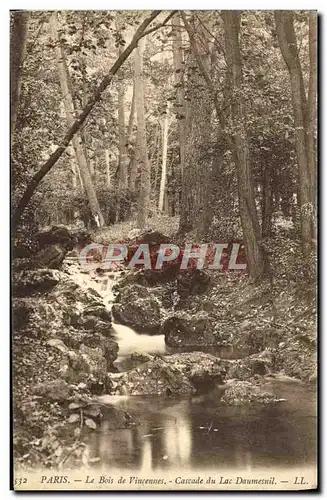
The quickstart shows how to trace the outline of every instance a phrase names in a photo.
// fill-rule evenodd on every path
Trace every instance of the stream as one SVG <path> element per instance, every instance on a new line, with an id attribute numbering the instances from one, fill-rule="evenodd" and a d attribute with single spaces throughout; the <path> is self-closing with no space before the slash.
<path id="1" fill-rule="evenodd" d="M 206 395 L 184 398 L 132 396 L 100 396 L 101 402 L 116 405 L 131 414 L 139 425 L 133 427 L 112 432 L 107 421 L 103 420 L 100 430 L 92 435 L 90 444 L 93 456 L 101 458 L 97 465 L 107 470 L 144 471 L 176 470 L 227 469 L 251 470 L 258 468 L 310 468 L 316 465 L 316 389 L 293 379 L 285 380 L 276 378 L 265 383 L 265 390 L 274 392 L 278 398 L 286 399 L 281 403 L 264 408 L 242 407 L 229 407 L 220 402 L 221 388 L 217 388 Z M 164 335 L 152 336 L 138 333 L 129 327 L 112 323 L 119 346 L 119 356 L 115 363 L 119 371 L 126 371 L 134 366 L 129 356 L 134 352 L 154 354 L 170 354 L 178 351 L 165 346 Z M 73 277 L 81 285 L 91 287 L 101 294 L 107 307 L 111 309 L 114 296 L 110 289 L 103 286 L 103 277 L 99 280 L 92 271 L 88 274 L 79 273 Z M 238 357 L 231 347 L 207 351 L 219 357 Z M 109 273 L 109 280 L 118 281 L 118 273 Z"/>

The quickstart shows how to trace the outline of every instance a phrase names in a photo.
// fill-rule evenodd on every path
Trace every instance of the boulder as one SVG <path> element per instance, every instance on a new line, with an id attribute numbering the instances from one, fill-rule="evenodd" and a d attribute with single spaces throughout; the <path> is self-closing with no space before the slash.
<path id="1" fill-rule="evenodd" d="M 68 401 L 74 395 L 74 391 L 65 380 L 61 379 L 57 379 L 59 380 L 54 380 L 37 384 L 32 391 L 35 395 L 39 396 L 49 401 L 57 402 L 62 403 Z"/>
<path id="2" fill-rule="evenodd" d="M 99 303 L 97 304 L 93 303 L 93 304 L 84 308 L 83 312 L 83 316 L 90 317 L 95 317 L 101 319 L 102 321 L 111 323 L 111 315 L 107 308 L 103 304 Z"/>
<path id="3" fill-rule="evenodd" d="M 200 312 L 193 314 L 189 314 L 183 311 L 178 311 L 166 320 L 163 324 L 161 331 L 165 336 L 165 340 L 166 344 L 172 347 L 176 347 L 181 346 L 185 347 L 212 346 L 225 345 L 231 342 L 230 333 L 224 331 L 224 329 L 219 330 L 219 326 L 215 318 L 204 312 Z"/>
<path id="4" fill-rule="evenodd" d="M 269 392 L 264 391 L 261 387 L 253 384 L 247 381 L 239 381 L 231 380 L 227 385 L 225 389 L 221 400 L 225 403 L 232 406 L 253 405 L 253 404 L 266 405 L 278 401 L 275 395 Z"/>
<path id="5" fill-rule="evenodd" d="M 168 237 L 162 234 L 161 232 L 157 231 L 148 231 L 136 238 L 137 244 L 145 244 L 154 245 L 166 244 L 170 243 L 171 238 Z"/>
<path id="6" fill-rule="evenodd" d="M 50 269 L 38 269 L 34 270 L 25 270 L 18 272 L 14 272 L 12 280 L 13 288 L 13 295 L 17 297 L 21 297 L 48 292 L 58 284 L 61 280 L 65 278 L 65 275 L 59 271 Z"/>
<path id="7" fill-rule="evenodd" d="M 13 335 L 19 335 L 23 332 L 25 337 L 31 337 L 43 339 L 47 339 L 52 336 L 54 331 L 63 327 L 62 323 L 60 319 L 60 314 L 55 309 L 44 297 L 33 296 L 29 297 L 14 298 L 12 308 Z"/>
<path id="8" fill-rule="evenodd" d="M 160 357 L 154 356 L 148 361 L 137 367 L 131 370 L 113 378 L 113 388 L 117 394 L 142 395 L 187 395 L 207 391 L 215 384 L 223 382 L 226 373 L 220 359 L 208 354 L 200 352 L 192 352 Z"/>
<path id="9" fill-rule="evenodd" d="M 40 249 L 44 248 L 50 245 L 58 244 L 67 249 L 67 251 L 73 249 L 75 241 L 75 239 L 69 231 L 65 226 L 54 226 L 46 231 L 42 231 L 37 234 L 37 239 Z"/>
<path id="10" fill-rule="evenodd" d="M 177 277 L 180 271 L 180 263 L 173 263 L 166 264 L 161 270 L 151 269 L 130 270 L 119 284 L 118 287 L 121 288 L 127 285 L 132 284 L 138 284 L 143 286 L 147 286 L 154 287 L 161 284 L 168 283 L 174 281 Z"/>
<path id="11" fill-rule="evenodd" d="M 226 376 L 230 379 L 247 380 L 252 378 L 253 376 L 258 375 L 263 376 L 269 374 L 274 369 L 276 357 L 274 351 L 270 349 L 265 349 L 267 350 L 261 352 L 242 359 L 232 360 L 224 360 L 225 365 L 228 375 Z"/>
<path id="12" fill-rule="evenodd" d="M 48 245 L 41 249 L 36 255 L 33 260 L 35 268 L 42 268 L 59 269 L 64 261 L 67 251 L 65 247 L 59 244 L 55 244 L 51 245 Z"/>
<path id="13" fill-rule="evenodd" d="M 34 308 L 31 300 L 26 299 L 22 298 L 13 298 L 12 305 L 12 323 L 13 333 L 17 332 L 25 327 L 28 323 L 33 312 Z"/>
<path id="14" fill-rule="evenodd" d="M 192 295 L 201 295 L 205 293 L 209 288 L 211 279 L 208 273 L 202 270 L 198 269 L 189 269 L 185 270 L 181 270 L 177 278 L 177 292 L 181 298 L 186 298 Z"/>
<path id="15" fill-rule="evenodd" d="M 151 334 L 159 334 L 161 323 L 163 318 L 162 305 L 162 301 L 159 297 L 160 294 L 156 294 L 139 285 L 130 285 L 121 290 L 117 298 L 117 303 L 114 304 L 112 308 L 112 313 L 113 317 L 117 323 L 123 324 L 132 328 L 139 332 L 143 332 Z"/>
<path id="16" fill-rule="evenodd" d="M 20 271 L 29 269 L 33 269 L 34 266 L 33 261 L 31 258 L 27 257 L 23 258 L 14 258 L 12 261 L 12 272 L 14 273 Z"/>
<path id="17" fill-rule="evenodd" d="M 104 352 L 101 347 L 89 347 L 81 344 L 78 350 L 72 350 L 60 339 L 55 338 L 49 340 L 47 344 L 56 349 L 61 353 L 60 370 L 60 377 L 68 383 L 76 385 L 82 382 L 92 393 L 101 394 L 110 392 L 111 388 L 111 383 L 107 373 L 107 361 L 104 355 Z"/>

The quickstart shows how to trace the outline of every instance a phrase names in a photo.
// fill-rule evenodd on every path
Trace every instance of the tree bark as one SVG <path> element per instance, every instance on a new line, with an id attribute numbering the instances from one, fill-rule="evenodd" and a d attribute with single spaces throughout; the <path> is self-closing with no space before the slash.
<path id="1" fill-rule="evenodd" d="M 315 208 L 316 206 L 316 173 L 317 169 L 316 156 L 316 137 L 315 139 L 316 125 L 317 99 L 317 12 L 309 12 L 309 75 L 308 98 L 308 103 L 307 107 L 308 111 L 307 122 L 307 137 L 308 159 L 308 166 L 311 178 L 312 192 L 312 202 Z M 313 238 L 316 238 L 315 233 L 313 230 Z M 315 225 L 315 221 L 313 221 L 313 225 Z"/>
<path id="2" fill-rule="evenodd" d="M 187 197 L 186 188 L 186 183 L 184 182 L 185 158 L 186 134 L 186 129 L 185 125 L 186 117 L 186 107 L 185 98 L 183 65 L 184 59 L 182 45 L 182 40 L 180 16 L 176 15 L 172 20 L 173 32 L 173 53 L 174 75 L 174 80 L 176 88 L 176 99 L 174 109 L 175 114 L 177 118 L 178 126 L 179 154 L 179 162 L 180 166 L 182 191 L 181 194 L 181 199 L 183 200 Z M 183 211 L 182 209 L 180 220 L 180 228 L 183 232 L 183 227 L 185 223 L 183 219 Z"/>
<path id="3" fill-rule="evenodd" d="M 306 98 L 302 70 L 298 52 L 297 43 L 294 27 L 293 16 L 293 11 L 275 11 L 275 20 L 277 36 L 281 52 L 289 72 L 290 80 L 295 131 L 296 151 L 298 164 L 299 180 L 301 232 L 303 253 L 306 258 L 309 255 L 312 244 L 312 239 L 314 231 L 313 216 L 314 207 L 313 202 L 313 176 L 315 172 L 315 161 L 309 160 L 309 149 L 313 147 L 312 142 L 308 145 L 308 104 Z M 313 70 L 311 77 L 311 92 L 310 97 L 311 101 L 310 118 L 310 125 L 312 129 L 315 112 L 315 103 L 312 102 L 315 97 L 315 90 L 314 78 L 315 70 L 310 56 L 310 65 Z M 311 52 L 314 45 L 311 42 Z M 311 34 L 313 30 L 311 21 Z"/>
<path id="4" fill-rule="evenodd" d="M 39 184 L 46 175 L 53 167 L 62 156 L 73 137 L 79 130 L 91 112 L 95 104 L 100 101 L 102 94 L 110 84 L 117 71 L 126 60 L 135 48 L 142 37 L 151 32 L 152 32 L 165 25 L 175 13 L 175 11 L 169 14 L 163 23 L 147 30 L 147 28 L 154 19 L 159 15 L 161 11 L 154 11 L 141 24 L 137 30 L 131 42 L 120 57 L 115 62 L 107 74 L 103 79 L 97 88 L 94 94 L 70 128 L 61 142 L 61 146 L 59 146 L 41 168 L 33 177 L 27 187 L 14 212 L 12 220 L 14 230 L 16 229 L 20 221 L 24 211 Z"/>
<path id="5" fill-rule="evenodd" d="M 51 16 L 51 24 L 52 36 L 55 43 L 55 50 L 59 74 L 60 84 L 63 96 L 68 124 L 71 127 L 74 123 L 74 105 L 72 96 L 70 90 L 69 77 L 65 60 L 65 55 L 62 48 L 58 34 L 57 19 L 57 12 L 53 12 Z M 104 226 L 104 221 L 98 201 L 82 145 L 81 140 L 77 133 L 72 140 L 73 147 L 75 152 L 81 175 L 90 206 L 90 209 L 96 223 L 100 226 Z"/>
<path id="6" fill-rule="evenodd" d="M 146 137 L 145 110 L 143 71 L 143 63 L 144 39 L 139 43 L 135 53 L 135 90 L 136 112 L 138 133 L 137 134 L 138 139 L 137 144 L 138 153 L 137 154 L 138 162 L 141 174 L 141 181 L 138 208 L 138 227 L 143 229 L 146 225 L 149 208 L 150 195 L 151 183 L 150 185 L 151 177 L 150 164 L 148 160 L 148 155 Z"/>
<path id="7" fill-rule="evenodd" d="M 128 144 L 130 143 L 133 131 L 134 120 L 135 116 L 135 80 L 133 83 L 133 91 L 131 105 L 129 118 L 128 127 L 127 138 Z"/>
<path id="8" fill-rule="evenodd" d="M 213 102 L 218 115 L 219 107 L 215 99 L 214 87 L 208 71 L 208 55 L 203 49 L 198 47 L 196 39 L 196 33 L 202 34 L 202 28 L 198 31 L 188 21 L 186 16 L 182 11 L 181 15 L 190 40 L 191 52 L 189 63 L 192 67 L 195 63 L 199 68 L 201 74 L 188 77 L 188 91 L 189 101 L 187 106 L 184 99 L 183 113 L 182 126 L 183 141 L 185 141 L 185 146 L 183 162 L 183 178 L 182 183 L 179 231 L 183 234 L 196 228 L 197 236 L 200 240 L 207 232 L 212 220 L 211 194 L 212 166 L 211 162 L 203 161 L 202 145 L 210 140 L 212 133 L 212 126 Z M 198 86 L 207 88 L 199 94 L 197 90 Z"/>
<path id="9" fill-rule="evenodd" d="M 27 38 L 29 15 L 28 11 L 13 11 L 11 15 L 13 19 L 12 28 L 10 39 L 10 96 L 11 118 L 11 134 L 14 134 L 19 106 L 20 95 L 21 91 L 22 71 L 22 67 L 26 52 Z"/>
<path id="10" fill-rule="evenodd" d="M 258 280 L 265 274 L 265 258 L 263 250 L 260 246 L 260 228 L 255 203 L 253 188 L 252 170 L 249 157 L 249 150 L 247 136 L 247 132 L 245 127 L 246 115 L 243 99 L 242 82 L 242 67 L 241 54 L 239 42 L 240 20 L 240 13 L 237 11 L 222 11 L 222 16 L 224 24 L 227 61 L 230 81 L 230 86 L 232 93 L 231 110 L 231 114 L 234 131 L 233 140 L 234 159 L 236 166 L 238 187 L 239 207 L 241 221 L 247 257 L 247 263 L 249 275 L 253 280 Z"/>
<path id="11" fill-rule="evenodd" d="M 109 153 L 108 149 L 105 149 L 104 152 L 105 161 L 106 169 L 106 173 L 107 187 L 110 188 L 111 186 L 111 181 L 110 166 L 110 162 Z"/>
<path id="12" fill-rule="evenodd" d="M 118 73 L 118 125 L 119 147 L 119 187 L 122 189 L 126 189 L 128 184 L 128 167 L 127 146 L 127 141 L 125 127 L 125 96 L 124 81 L 123 76 L 121 70 Z M 117 18 L 118 12 L 116 15 L 116 29 L 118 33 L 120 29 L 119 22 Z M 118 57 L 120 57 L 123 51 L 122 45 L 119 45 L 118 52 Z"/>
<path id="13" fill-rule="evenodd" d="M 167 161 L 168 141 L 169 119 L 169 106 L 168 104 L 165 116 L 163 120 L 162 127 L 162 161 L 161 180 L 160 185 L 159 196 L 158 209 L 159 213 L 162 213 L 164 204 L 165 191 L 166 187 L 167 171 Z"/>

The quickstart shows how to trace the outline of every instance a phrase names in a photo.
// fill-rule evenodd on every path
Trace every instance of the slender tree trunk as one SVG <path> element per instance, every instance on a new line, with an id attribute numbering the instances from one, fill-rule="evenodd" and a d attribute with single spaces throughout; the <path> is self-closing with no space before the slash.
<path id="1" fill-rule="evenodd" d="M 316 194 L 317 190 L 316 181 L 316 173 L 317 169 L 316 156 L 316 140 L 315 136 L 316 124 L 317 98 L 317 12 L 309 12 L 309 63 L 310 61 L 309 74 L 308 101 L 307 111 L 308 109 L 307 122 L 307 137 L 308 159 L 308 166 L 311 178 L 312 192 L 312 202 L 315 208 L 316 206 Z M 312 238 L 315 238 L 315 231 L 313 230 Z M 315 226 L 315 219 L 313 222 L 313 226 Z"/>
<path id="2" fill-rule="evenodd" d="M 176 88 L 176 98 L 174 110 L 178 123 L 179 157 L 180 170 L 181 176 L 181 185 L 182 193 L 181 191 L 182 206 L 187 196 L 187 192 L 186 191 L 187 187 L 184 181 L 185 159 L 186 135 L 186 129 L 185 125 L 186 117 L 186 109 L 184 83 L 184 69 L 183 65 L 184 61 L 182 45 L 182 40 L 180 16 L 176 15 L 172 20 L 173 32 L 173 53 L 174 75 L 174 80 Z M 185 226 L 184 216 L 184 210 L 180 206 L 180 228 L 183 232 L 183 226 Z"/>
<path id="3" fill-rule="evenodd" d="M 247 136 L 247 132 L 245 127 L 246 117 L 242 91 L 242 65 L 239 41 L 240 21 L 240 13 L 237 11 L 222 11 L 222 15 L 224 24 L 226 47 L 226 53 L 232 93 L 231 113 L 234 132 L 233 138 L 234 156 L 236 166 L 238 186 L 239 206 L 240 215 L 247 256 L 247 264 L 250 277 L 256 280 L 260 279 L 265 273 L 265 257 L 262 249 L 259 244 L 260 240 L 260 228 L 255 203 L 253 188 L 252 170 L 250 162 Z"/>
<path id="4" fill-rule="evenodd" d="M 145 112 L 144 90 L 143 73 L 143 55 L 145 40 L 143 38 L 139 43 L 135 53 L 135 91 L 136 109 L 138 133 L 137 135 L 138 139 L 137 143 L 139 166 L 141 173 L 141 181 L 138 208 L 138 227 L 143 228 L 145 227 L 147 220 L 149 209 L 151 182 L 151 177 L 150 164 L 148 161 L 148 157 L 146 137 Z"/>
<path id="5" fill-rule="evenodd" d="M 160 160 L 161 156 L 160 147 L 160 138 L 162 143 L 162 132 L 160 135 L 160 124 L 158 123 L 156 124 L 155 135 L 153 154 L 151 156 L 151 163 L 153 163 L 154 158 L 156 155 L 155 165 L 155 169 L 154 182 L 153 187 L 154 185 L 154 190 L 156 193 L 157 189 L 159 172 Z"/>
<path id="6" fill-rule="evenodd" d="M 310 162 L 308 158 L 307 126 L 308 122 L 308 104 L 306 98 L 302 70 L 299 57 L 296 37 L 294 29 L 293 16 L 293 11 L 275 11 L 275 19 L 277 36 L 281 52 L 288 69 L 290 78 L 293 111 L 295 130 L 296 151 L 298 163 L 299 177 L 300 211 L 302 243 L 303 253 L 305 257 L 309 255 L 312 244 L 313 228 L 313 194 L 312 177 L 315 172 L 310 172 Z M 315 118 L 311 108 L 311 120 Z M 311 74 L 311 86 L 313 84 Z"/>
<path id="7" fill-rule="evenodd" d="M 120 172 L 119 179 L 119 185 L 121 189 L 125 189 L 127 186 L 128 177 L 127 179 L 127 161 L 128 163 L 126 144 L 127 142 L 125 132 L 125 118 L 124 95 L 124 90 L 123 83 L 121 80 L 119 84 L 118 95 L 118 112 L 119 146 L 119 168 Z"/>
<path id="8" fill-rule="evenodd" d="M 10 96 L 11 118 L 11 135 L 15 130 L 16 122 L 18 113 L 21 88 L 22 67 L 26 52 L 27 38 L 29 15 L 28 11 L 13 11 L 11 14 L 13 20 L 12 25 L 12 29 L 10 39 Z"/>
<path id="9" fill-rule="evenodd" d="M 121 70 L 118 74 L 118 124 L 119 146 L 119 187 L 122 189 L 126 189 L 128 184 L 128 164 L 127 149 L 126 147 L 127 143 L 125 127 L 125 96 L 124 81 L 123 76 Z M 121 46 L 119 46 L 118 53 L 118 57 L 120 57 L 123 50 Z M 119 31 L 119 24 L 116 18 L 116 27 Z"/>
<path id="10" fill-rule="evenodd" d="M 90 141 L 89 136 L 87 132 L 87 124 L 83 125 L 80 130 L 80 138 L 82 145 L 86 162 L 93 179 L 94 172 L 93 168 L 92 161 L 89 154 Z M 79 59 L 82 76 L 82 107 L 85 107 L 88 100 L 87 78 L 86 65 L 83 57 L 81 55 Z M 73 95 L 73 91 L 70 78 L 68 78 L 68 82 L 70 89 L 71 95 Z M 69 74 L 66 64 L 66 70 L 68 76 Z"/>
<path id="11" fill-rule="evenodd" d="M 71 170 L 72 178 L 72 188 L 75 193 L 77 190 L 77 174 L 76 165 L 73 158 L 71 158 L 70 161 Z"/>
<path id="12" fill-rule="evenodd" d="M 104 152 L 105 161 L 106 169 L 106 173 L 107 187 L 110 188 L 111 186 L 111 181 L 110 166 L 110 162 L 109 153 L 108 149 L 105 149 Z"/>
<path id="13" fill-rule="evenodd" d="M 167 161 L 168 141 L 169 119 L 169 106 L 167 106 L 166 114 L 163 120 L 162 127 L 162 162 L 161 177 L 158 207 L 159 213 L 162 213 L 164 204 L 164 199 L 166 186 L 167 172 Z"/>
<path id="14" fill-rule="evenodd" d="M 57 22 L 57 12 L 53 12 L 51 16 L 51 26 L 53 39 L 56 45 L 55 49 L 58 67 L 60 83 L 64 101 L 68 124 L 71 128 L 74 122 L 74 105 L 69 86 L 68 76 L 65 61 L 65 56 L 59 41 Z M 77 134 L 73 137 L 72 141 L 84 186 L 89 201 L 90 209 L 96 223 L 100 226 L 104 226 L 104 221 L 90 174 L 81 142 Z"/>
<path id="15" fill-rule="evenodd" d="M 130 143 L 133 131 L 134 120 L 135 116 L 135 81 L 133 81 L 133 90 L 131 106 L 130 111 L 128 126 L 127 137 L 128 144 Z"/>

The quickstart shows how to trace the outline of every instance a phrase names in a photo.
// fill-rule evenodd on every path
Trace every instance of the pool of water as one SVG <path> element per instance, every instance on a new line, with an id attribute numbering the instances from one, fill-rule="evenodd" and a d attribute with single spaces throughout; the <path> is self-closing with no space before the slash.
<path id="1" fill-rule="evenodd" d="M 108 423 L 104 420 L 99 431 L 92 436 L 91 447 L 93 456 L 100 458 L 99 465 L 108 468 L 155 471 L 163 469 L 181 470 L 217 468 L 250 469 L 268 467 L 279 467 L 314 466 L 316 461 L 316 412 L 315 391 L 301 384 L 277 381 L 267 383 L 267 390 L 273 390 L 278 397 L 287 400 L 273 406 L 262 408 L 228 407 L 220 402 L 221 389 L 217 389 L 208 395 L 184 399 L 176 399 L 133 396 L 102 396 L 102 402 L 116 405 L 131 414 L 138 424 L 134 427 L 113 432 L 108 429 Z"/>

